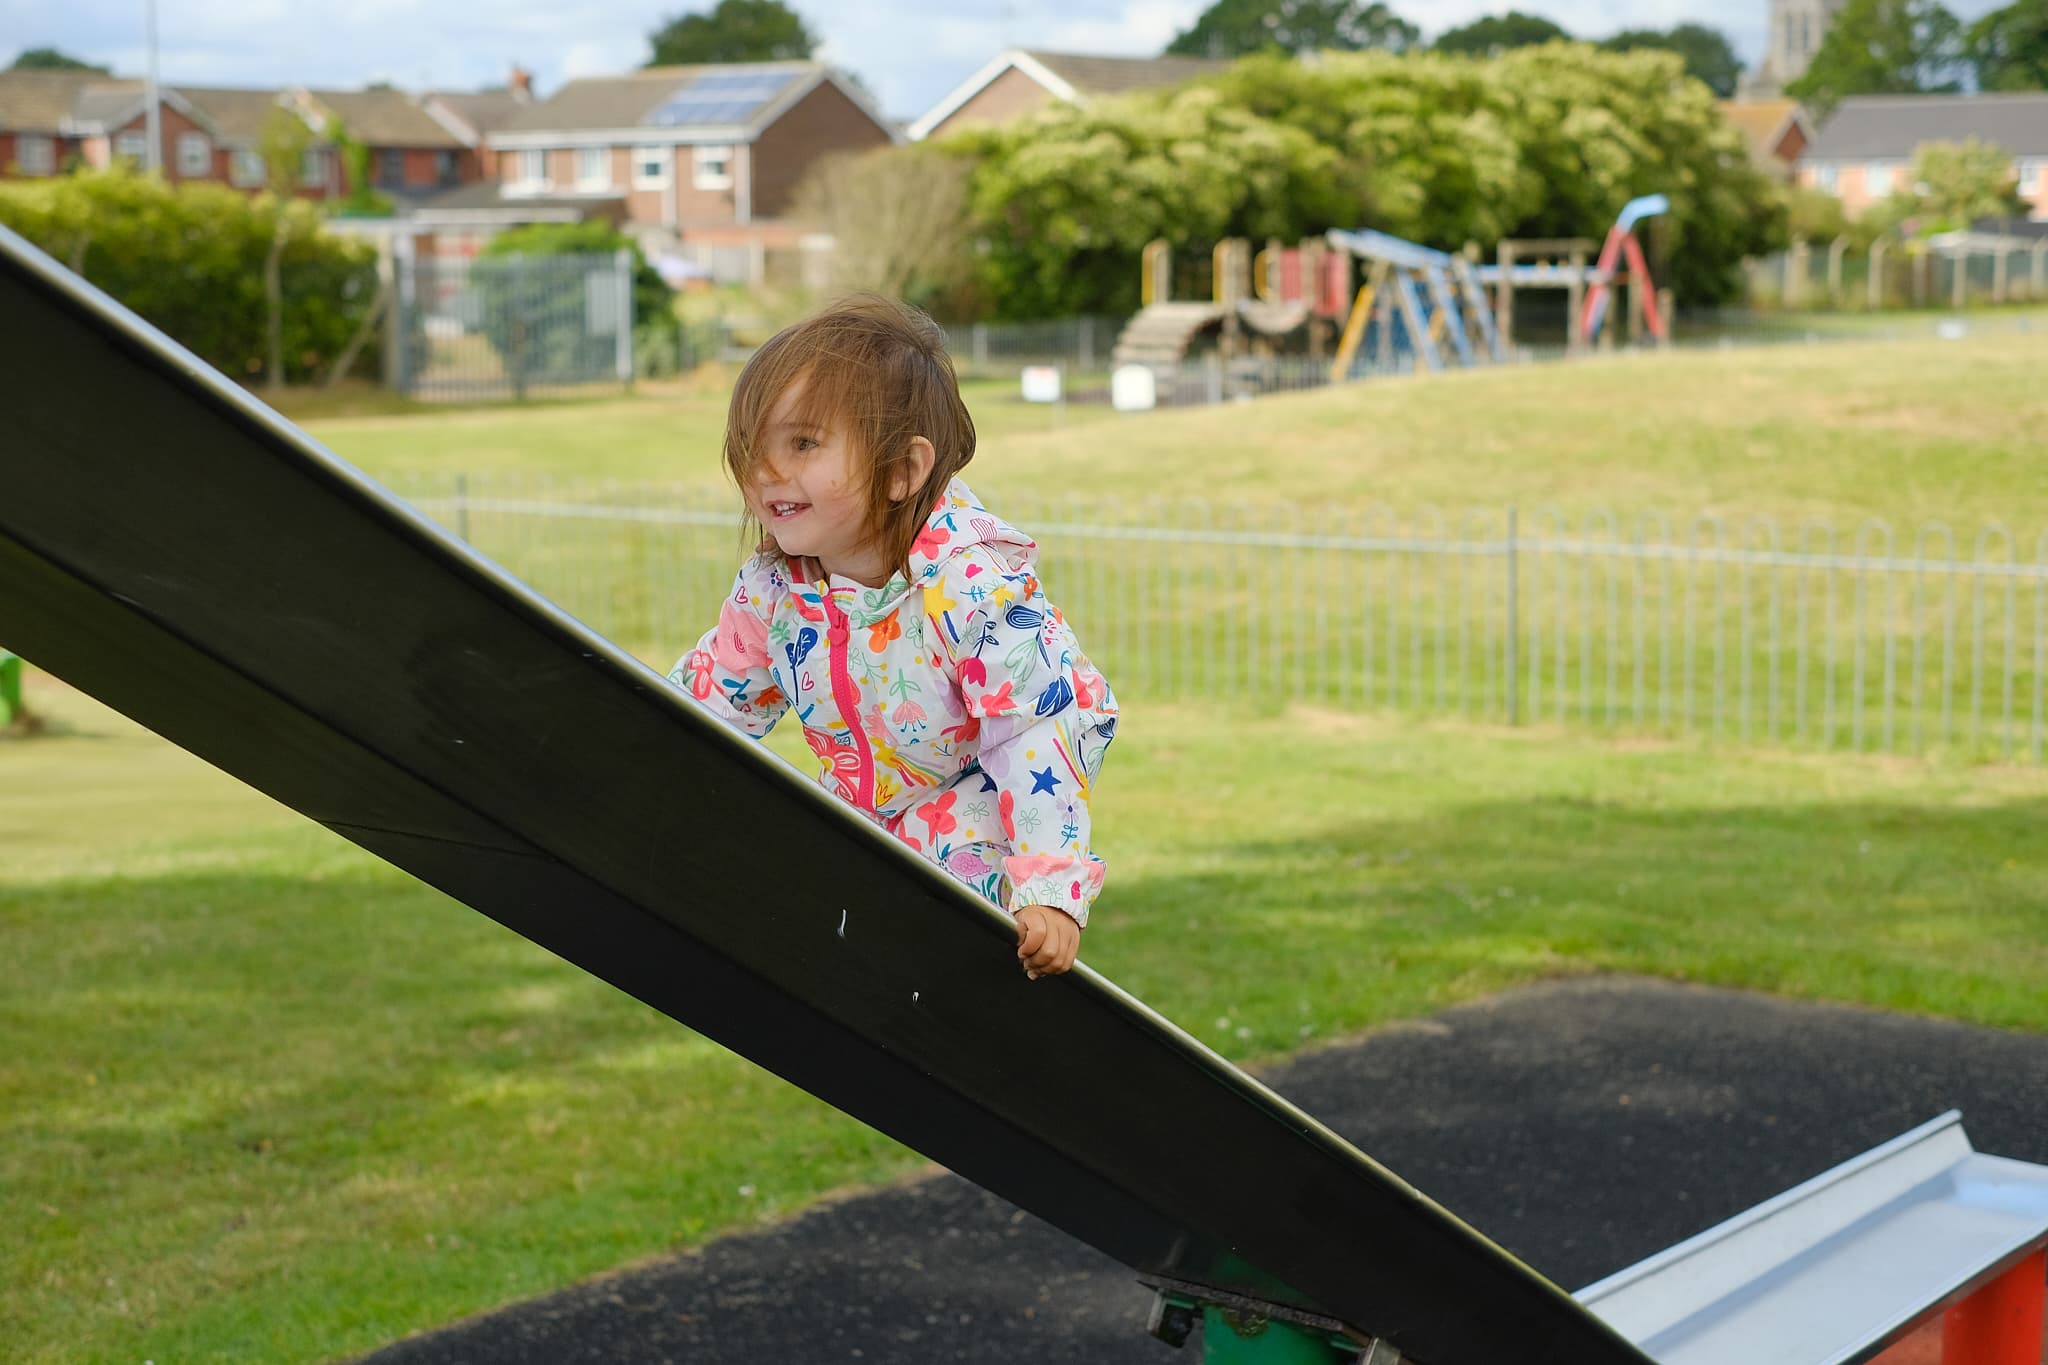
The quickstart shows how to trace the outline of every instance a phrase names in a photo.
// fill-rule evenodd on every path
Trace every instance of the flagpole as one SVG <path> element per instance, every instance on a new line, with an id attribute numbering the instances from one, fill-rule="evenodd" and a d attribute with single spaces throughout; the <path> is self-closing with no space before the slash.
<path id="1" fill-rule="evenodd" d="M 161 120 L 158 75 L 158 48 L 155 0 L 145 0 L 147 58 L 145 79 L 146 119 L 146 149 L 144 161 L 145 168 L 151 175 L 160 175 L 163 169 Z"/>

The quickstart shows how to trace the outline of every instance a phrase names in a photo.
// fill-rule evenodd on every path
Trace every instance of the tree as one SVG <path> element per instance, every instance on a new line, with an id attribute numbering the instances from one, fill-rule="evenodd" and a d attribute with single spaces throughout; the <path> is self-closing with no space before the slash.
<path id="1" fill-rule="evenodd" d="M 1563 27 L 1544 17 L 1511 10 L 1503 15 L 1486 17 L 1447 31 L 1438 37 L 1432 46 L 1434 51 L 1462 55 L 1495 56 L 1510 50 L 1571 37 Z"/>
<path id="2" fill-rule="evenodd" d="M 264 166 L 266 189 L 273 202 L 274 214 L 270 244 L 262 267 L 266 310 L 266 384 L 273 393 L 281 391 L 285 382 L 281 264 L 290 236 L 290 213 L 314 134 L 301 116 L 281 106 L 271 107 L 259 132 L 259 154 Z"/>
<path id="3" fill-rule="evenodd" d="M 1038 318 L 1136 310 L 1139 293 L 1138 261 L 1146 243 L 1158 237 L 1205 255 L 1217 239 L 1229 236 L 1293 238 L 1351 220 L 1335 187 L 1334 155 L 1299 130 L 1278 125 L 1235 104 L 1224 90 L 1201 84 L 1092 102 L 1085 108 L 1062 104 L 998 128 L 974 127 L 947 138 L 940 146 L 973 159 L 969 206 L 978 236 L 988 247 L 977 259 L 980 288 L 1003 318 Z M 1251 58 L 1235 67 L 1268 67 L 1277 72 L 1302 72 L 1302 64 L 1276 56 Z"/>
<path id="4" fill-rule="evenodd" d="M 371 182 L 371 148 L 354 136 L 340 117 L 329 117 L 324 126 L 324 137 L 337 148 L 344 167 L 347 192 L 339 207 L 341 212 L 354 216 L 390 216 L 395 208 L 390 197 L 377 191 Z"/>
<path id="5" fill-rule="evenodd" d="M 1785 86 L 1786 93 L 1802 101 L 1823 120 L 1845 95 L 1952 92 L 1958 89 L 1957 70 L 1961 55 L 1959 22 L 1938 0 L 1850 0 L 1833 21 L 1804 75 Z"/>
<path id="6" fill-rule="evenodd" d="M 2017 196 L 2013 154 L 1999 146 L 1971 138 L 1961 142 L 1938 142 L 1921 145 L 1909 170 L 1913 215 L 1922 218 L 1922 232 L 1966 228 L 1980 218 L 2025 217 L 2029 206 Z"/>
<path id="7" fill-rule="evenodd" d="M 102 75 L 110 74 L 109 68 L 88 63 L 65 54 L 54 48 L 45 47 L 25 50 L 18 55 L 13 63 L 13 69 L 28 70 L 71 70 L 95 72 Z"/>
<path id="8" fill-rule="evenodd" d="M 709 14 L 686 13 L 668 20 L 649 37 L 652 50 L 647 66 L 808 59 L 819 43 L 798 15 L 778 0 L 720 0 Z"/>
<path id="9" fill-rule="evenodd" d="M 867 289 L 903 298 L 942 315 L 962 316 L 962 296 L 971 279 L 975 264 L 968 204 L 969 160 L 921 143 L 854 153 L 839 153 L 820 158 L 796 189 L 790 216 L 799 222 L 814 223 L 834 237 L 832 271 L 834 284 L 849 289 Z"/>
<path id="10" fill-rule="evenodd" d="M 975 159 L 971 193 L 982 295 L 1004 316 L 1025 318 L 1130 311 L 1138 303 L 1140 254 L 1148 240 L 1165 238 L 1182 261 L 1204 261 L 1220 237 L 1300 239 L 1336 227 L 1370 226 L 1441 249 L 1491 248 L 1503 237 L 1602 237 L 1628 199 L 1659 191 L 1670 195 L 1674 212 L 1658 220 L 1659 278 L 1686 301 L 1719 302 L 1740 285 L 1740 261 L 1783 245 L 1783 195 L 1750 160 L 1743 136 L 1722 119 L 1706 86 L 1684 78 L 1681 58 L 1670 52 L 1603 53 L 1579 43 L 1527 47 L 1487 61 L 1429 53 L 1337 52 L 1313 64 L 1260 54 L 1171 92 L 1147 92 L 1078 109 L 1064 105 L 999 129 L 970 129 L 941 144 Z"/>
<path id="11" fill-rule="evenodd" d="M 1786 207 L 1789 235 L 1793 241 L 1827 243 L 1849 233 L 1851 225 L 1847 212 L 1839 196 L 1814 186 L 1788 186 L 1786 190 Z"/>
<path id="12" fill-rule="evenodd" d="M 117 165 L 107 169 L 84 168 L 69 175 L 0 181 L 0 222 L 26 237 L 216 368 L 244 382 L 261 382 L 268 345 L 263 264 L 276 239 L 276 207 L 271 195 L 249 195 L 220 181 L 172 182 Z M 289 292 L 281 346 L 289 378 L 311 379 L 334 363 L 378 289 L 377 252 L 368 242 L 328 232 L 312 202 L 299 200 L 289 205 L 283 272 Z M 364 347 L 372 362 L 381 349 L 381 337 L 372 334 Z"/>
<path id="13" fill-rule="evenodd" d="M 1598 44 L 1603 51 L 1626 52 L 1649 48 L 1676 52 L 1683 58 L 1687 74 L 1699 79 L 1719 97 L 1728 98 L 1734 94 L 1743 65 L 1725 35 L 1718 30 L 1702 24 L 1685 23 L 1666 31 L 1643 29 L 1624 30 Z"/>
<path id="14" fill-rule="evenodd" d="M 1359 0 L 1217 0 L 1164 50 L 1169 55 L 1235 57 L 1261 51 L 1292 52 L 1378 48 L 1401 52 L 1417 45 L 1421 31 L 1382 3 L 1363 3 Z"/>
<path id="15" fill-rule="evenodd" d="M 1975 70 L 1979 87 L 1987 91 L 2048 90 L 2048 0 L 2016 0 L 2004 8 L 1988 13 L 1971 26 L 1964 42 L 1966 57 Z"/>

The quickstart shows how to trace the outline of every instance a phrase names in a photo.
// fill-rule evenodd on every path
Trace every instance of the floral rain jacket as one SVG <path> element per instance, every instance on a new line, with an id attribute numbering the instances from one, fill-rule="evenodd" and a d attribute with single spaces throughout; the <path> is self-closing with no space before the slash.
<path id="1" fill-rule="evenodd" d="M 1037 903 L 1062 909 L 1083 925 L 1103 879 L 1104 863 L 1090 849 L 1089 793 L 1116 728 L 1117 703 L 1035 576 L 1035 542 L 986 510 L 962 481 L 954 479 L 912 548 L 908 581 L 900 572 L 878 589 L 841 577 L 821 578 L 815 562 L 759 554 L 742 566 L 716 626 L 676 666 L 669 679 L 735 728 L 758 739 L 792 708 L 823 768 L 819 781 L 883 827 L 1005 910 Z"/>

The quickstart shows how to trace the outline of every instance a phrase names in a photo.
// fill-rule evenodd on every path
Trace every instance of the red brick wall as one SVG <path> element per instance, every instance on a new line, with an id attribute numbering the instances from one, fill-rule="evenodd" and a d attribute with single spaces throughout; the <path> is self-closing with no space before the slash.
<path id="1" fill-rule="evenodd" d="M 173 184 L 189 181 L 215 180 L 215 159 L 211 153 L 219 149 L 215 146 L 213 135 L 173 106 L 165 103 L 160 110 L 161 153 L 166 179 Z M 181 173 L 178 158 L 178 143 L 180 136 L 187 133 L 194 133 L 206 138 L 210 151 L 207 173 L 188 177 Z"/>
<path id="2" fill-rule="evenodd" d="M 746 149 L 735 144 L 729 164 L 731 185 L 725 188 L 699 188 L 696 184 L 696 147 L 683 146 L 676 149 L 677 214 L 679 227 L 730 225 L 738 221 L 737 190 L 742 172 L 741 159 Z"/>
<path id="3" fill-rule="evenodd" d="M 753 174 L 751 208 L 753 218 L 775 218 L 786 212 L 795 188 L 815 160 L 829 152 L 866 150 L 890 144 L 890 135 L 830 81 L 819 85 L 762 132 L 752 147 Z"/>
<path id="4" fill-rule="evenodd" d="M 442 184 L 437 167 L 442 148 L 404 148 L 403 183 L 408 188 L 431 189 Z M 453 160 L 453 178 L 450 184 L 467 184 L 479 178 L 479 162 L 475 151 L 464 149 L 450 149 Z"/>

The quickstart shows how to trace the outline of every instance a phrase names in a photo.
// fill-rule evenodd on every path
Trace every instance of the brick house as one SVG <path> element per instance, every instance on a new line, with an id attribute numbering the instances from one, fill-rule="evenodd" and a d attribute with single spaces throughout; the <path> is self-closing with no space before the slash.
<path id="1" fill-rule="evenodd" d="M 264 188 L 265 171 L 260 152 L 263 126 L 276 108 L 305 117 L 290 91 L 236 88 L 179 87 L 174 92 L 203 113 L 215 134 L 217 163 L 209 178 L 252 193 Z M 315 129 L 301 168 L 296 193 L 303 198 L 326 199 L 346 193 L 336 151 Z"/>
<path id="2" fill-rule="evenodd" d="M 485 137 L 503 204 L 530 199 L 621 205 L 618 216 L 649 252 L 679 255 L 709 268 L 720 278 L 761 278 L 765 251 L 795 248 L 805 229 L 786 218 L 796 186 L 820 156 L 890 146 L 901 137 L 858 88 L 827 66 L 807 61 L 651 68 L 620 76 L 572 80 L 550 98 L 525 106 Z"/>
<path id="3" fill-rule="evenodd" d="M 1788 181 L 1794 177 L 1797 161 L 1813 139 L 1813 130 L 1802 107 L 1794 99 L 1721 100 L 1717 106 L 1724 119 L 1745 135 L 1754 165 L 1777 180 Z"/>
<path id="4" fill-rule="evenodd" d="M 507 87 L 473 92 L 431 91 L 420 96 L 420 106 L 457 136 L 476 155 L 480 180 L 494 182 L 498 179 L 496 153 L 487 143 L 488 136 L 506 127 L 533 99 L 530 73 L 514 66 Z"/>
<path id="5" fill-rule="evenodd" d="M 1224 70 L 1231 64 L 1227 60 L 1173 56 L 1142 58 L 1088 56 L 1013 49 L 1000 54 L 945 96 L 906 130 L 913 141 L 936 136 L 973 124 L 1004 124 L 1055 102 L 1085 104 L 1092 98 L 1112 96 L 1142 89 L 1170 86 Z"/>
<path id="6" fill-rule="evenodd" d="M 480 139 L 430 112 L 424 103 L 390 88 L 357 92 L 196 87 L 160 85 L 161 165 L 169 182 L 215 181 L 254 193 L 265 183 L 260 151 L 263 125 L 277 107 L 298 115 L 315 133 L 299 177 L 298 194 L 313 199 L 346 195 L 346 170 L 324 131 L 329 117 L 339 116 L 352 134 L 369 145 L 372 185 L 403 198 L 482 179 Z M 57 175 L 77 164 L 104 168 L 122 159 L 142 164 L 147 148 L 147 93 L 142 80 L 106 77 L 92 72 L 0 71 L 0 178 Z"/>
<path id="7" fill-rule="evenodd" d="M 141 161 L 147 149 L 147 97 L 144 82 L 85 71 L 10 70 L 0 71 L 0 178 L 31 178 L 63 174 L 76 165 L 106 167 L 122 156 Z M 220 179 L 219 129 L 210 116 L 179 90 L 163 89 L 159 94 L 162 167 L 170 181 Z"/>
<path id="8" fill-rule="evenodd" d="M 1932 142 L 1960 142 L 1970 138 L 1998 145 L 2012 154 L 2019 195 L 2028 202 L 2033 219 L 2048 219 L 2048 93 L 1856 96 L 1844 98 L 1797 161 L 1796 182 L 1835 193 L 1853 215 L 1898 189 L 1919 147 Z"/>

